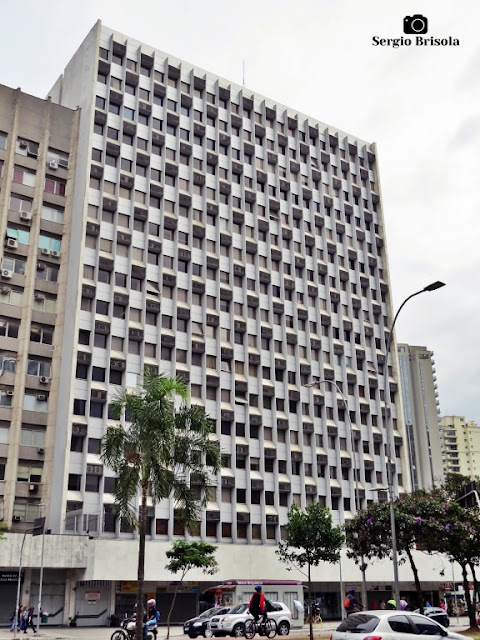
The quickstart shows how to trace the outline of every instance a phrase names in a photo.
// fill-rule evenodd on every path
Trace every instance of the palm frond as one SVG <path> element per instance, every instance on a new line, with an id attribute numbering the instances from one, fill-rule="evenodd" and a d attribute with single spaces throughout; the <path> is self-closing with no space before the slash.
<path id="1" fill-rule="evenodd" d="M 100 443 L 100 456 L 104 461 L 113 471 L 117 472 L 121 466 L 124 458 L 125 443 L 128 436 L 120 426 L 113 426 L 108 428 Z"/>
<path id="2" fill-rule="evenodd" d="M 209 436 L 214 430 L 214 424 L 202 407 L 186 406 L 187 388 L 183 379 L 155 375 L 145 372 L 141 388 L 131 391 L 125 391 L 116 395 L 111 404 L 111 411 L 117 419 L 125 418 L 125 427 L 118 426 L 109 428 L 101 442 L 101 456 L 105 463 L 115 471 L 117 478 L 115 501 L 120 515 L 129 522 L 138 526 L 138 518 L 133 505 L 143 479 L 148 482 L 154 503 L 172 496 L 182 513 L 182 520 L 188 529 L 198 518 L 198 511 L 201 504 L 205 505 L 211 494 L 214 484 L 214 475 L 219 471 L 221 458 L 219 444 Z M 177 410 L 175 403 L 177 395 L 183 401 Z"/>
<path id="3" fill-rule="evenodd" d="M 114 492 L 115 503 L 117 507 L 119 515 L 129 523 L 135 526 L 138 526 L 138 518 L 136 509 L 133 503 L 137 495 L 140 481 L 140 469 L 136 466 L 132 466 L 125 460 L 122 465 L 118 468 Z"/>

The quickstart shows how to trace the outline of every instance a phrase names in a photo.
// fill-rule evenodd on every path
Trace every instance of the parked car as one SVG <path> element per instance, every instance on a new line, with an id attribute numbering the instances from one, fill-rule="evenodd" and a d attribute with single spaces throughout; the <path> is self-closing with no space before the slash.
<path id="1" fill-rule="evenodd" d="M 424 609 L 422 614 L 434 620 L 439 623 L 445 627 L 449 627 L 450 621 L 448 615 L 445 610 L 440 607 L 435 607 L 430 607 Z M 420 609 L 416 609 L 413 613 L 421 613 Z"/>
<path id="2" fill-rule="evenodd" d="M 207 610 L 198 616 L 188 620 L 184 624 L 184 633 L 188 635 L 191 638 L 195 638 L 200 635 L 202 635 L 206 638 L 212 637 L 212 633 L 210 629 L 210 621 L 213 615 L 222 615 L 228 613 L 232 607 L 215 607 Z"/>
<path id="3" fill-rule="evenodd" d="M 247 619 L 253 618 L 248 610 L 248 603 L 242 603 L 231 609 L 226 615 L 214 615 L 210 620 L 210 627 L 214 636 L 227 636 L 242 637 L 244 634 L 244 626 Z M 284 603 L 278 602 L 273 602 L 275 610 L 268 613 L 268 617 L 275 621 L 278 635 L 288 635 L 290 631 L 292 616 L 290 609 Z"/>
<path id="4" fill-rule="evenodd" d="M 453 640 L 465 640 L 465 636 L 450 631 L 432 619 L 414 612 L 382 610 L 366 611 L 349 615 L 330 636 L 330 640 L 363 640 L 374 637 L 380 640 L 396 640 L 400 637 L 404 640 L 419 640 L 419 636 L 428 636 L 430 640 L 442 638 Z"/>

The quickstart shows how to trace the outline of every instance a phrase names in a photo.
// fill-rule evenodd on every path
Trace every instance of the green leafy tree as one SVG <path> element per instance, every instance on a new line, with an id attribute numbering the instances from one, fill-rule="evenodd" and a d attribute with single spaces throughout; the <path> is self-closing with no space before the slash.
<path id="1" fill-rule="evenodd" d="M 276 552 L 282 561 L 300 570 L 307 577 L 309 596 L 309 611 L 312 612 L 312 605 L 311 594 L 312 590 L 311 579 L 311 569 L 321 562 L 335 563 L 339 561 L 341 548 L 344 541 L 344 536 L 339 526 L 333 526 L 331 512 L 317 503 L 310 504 L 304 512 L 293 502 L 288 515 L 288 522 L 285 527 L 286 539 L 279 543 L 279 547 Z M 313 640 L 313 615 L 309 615 L 310 622 L 309 627 L 310 640 Z"/>
<path id="2" fill-rule="evenodd" d="M 167 640 L 169 640 L 171 615 L 173 611 L 178 591 L 187 573 L 192 569 L 196 568 L 201 569 L 204 574 L 212 575 L 218 571 L 218 564 L 214 557 L 217 547 L 213 545 L 203 542 L 189 542 L 180 540 L 173 543 L 172 548 L 166 552 L 167 557 L 169 561 L 165 568 L 172 573 L 176 574 L 180 572 L 180 579 L 175 588 L 174 594 L 167 619 Z"/>
<path id="3" fill-rule="evenodd" d="M 113 400 L 110 406 L 116 420 L 125 419 L 124 426 L 120 424 L 108 428 L 100 444 L 100 454 L 102 459 L 116 474 L 114 497 L 119 516 L 138 530 L 139 542 L 138 569 L 137 608 L 139 619 L 144 608 L 144 577 L 147 510 L 147 496 L 151 496 L 154 504 L 165 498 L 174 498 L 176 509 L 176 515 L 188 531 L 194 531 L 198 523 L 200 507 L 206 506 L 212 484 L 210 478 L 220 468 L 220 451 L 217 443 L 208 438 L 213 429 L 211 420 L 201 407 L 187 406 L 187 388 L 182 379 L 145 373 L 142 385 L 138 390 L 121 392 Z M 137 624 L 136 640 L 142 640 L 142 624 Z M 191 476 L 195 476 L 195 487 L 190 482 Z M 176 399 L 180 399 L 182 405 L 176 406 Z"/>
<path id="4" fill-rule="evenodd" d="M 452 499 L 456 499 L 457 495 L 463 491 L 466 486 L 472 482 L 472 478 L 468 476 L 463 475 L 459 473 L 448 473 L 440 487 L 441 492 Z"/>

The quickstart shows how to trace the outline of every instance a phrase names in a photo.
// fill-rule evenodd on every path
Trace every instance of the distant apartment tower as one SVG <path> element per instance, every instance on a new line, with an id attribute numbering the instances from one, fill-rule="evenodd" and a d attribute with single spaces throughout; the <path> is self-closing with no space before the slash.
<path id="1" fill-rule="evenodd" d="M 377 497 L 378 487 L 387 485 L 384 374 L 386 344 L 392 317 L 388 268 L 375 146 L 112 30 L 96 24 L 49 93 L 51 102 L 24 97 L 25 109 L 0 122 L 3 169 L 1 193 L 5 270 L 15 271 L 5 285 L 20 295 L 0 304 L 6 328 L 1 415 L 3 430 L 5 470 L 5 521 L 15 532 L 27 528 L 43 503 L 52 533 L 88 534 L 90 552 L 79 560 L 91 580 L 107 580 L 112 566 L 123 567 L 126 545 L 135 545 L 135 533 L 116 517 L 113 501 L 114 473 L 102 465 L 97 446 L 111 420 L 107 404 L 120 388 L 136 389 L 145 368 L 183 377 L 189 384 L 192 403 L 203 406 L 212 418 L 224 458 L 215 495 L 202 515 L 198 537 L 237 548 L 238 578 L 250 577 L 249 544 L 266 544 L 273 553 L 293 501 L 302 507 L 317 501 L 330 508 L 337 523 Z M 410 489 L 402 415 L 399 411 L 397 358 L 393 358 L 387 374 L 393 427 L 395 491 L 401 493 Z M 185 533 L 176 517 L 174 500 L 149 505 L 148 538 L 165 544 Z M 32 220 L 20 217 L 24 204 L 11 204 L 10 191 L 31 202 Z M 8 91 L 2 98 L 8 108 L 16 94 Z M 28 429 L 35 431 L 26 445 L 19 442 Z M 16 273 L 16 256 L 29 257 Z M 10 332 L 9 318 L 23 318 Z M 19 460 L 29 467 L 17 474 Z"/>
<path id="2" fill-rule="evenodd" d="M 400 372 L 400 384 L 403 402 L 404 420 L 407 439 L 408 459 L 412 489 L 430 489 L 435 482 L 441 481 L 443 474 L 439 428 L 439 404 L 433 353 L 423 346 L 415 346 L 398 343 L 398 353 Z"/>
<path id="3" fill-rule="evenodd" d="M 466 422 L 464 416 L 444 416 L 440 418 L 440 423 L 442 451 L 442 460 L 445 473 L 457 473 L 474 478 L 480 476 L 480 427 L 473 421 Z"/>

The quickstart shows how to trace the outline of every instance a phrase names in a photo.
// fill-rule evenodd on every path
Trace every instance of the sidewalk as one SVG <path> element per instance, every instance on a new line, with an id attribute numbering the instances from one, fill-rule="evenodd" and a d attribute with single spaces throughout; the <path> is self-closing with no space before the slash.
<path id="1" fill-rule="evenodd" d="M 55 627 L 46 625 L 41 627 L 39 633 L 34 634 L 29 631 L 26 635 L 22 632 L 17 632 L 17 640 L 35 640 L 38 638 L 45 640 L 109 640 L 116 629 L 115 627 L 109 627 L 105 626 L 97 627 Z M 177 625 L 170 627 L 170 637 L 177 638 L 184 635 L 183 630 L 183 626 Z M 14 633 L 9 631 L 8 627 L 0 628 L 0 640 L 13 640 Z M 163 640 L 166 636 L 166 626 L 159 627 L 157 636 L 158 640 Z"/>
<path id="2" fill-rule="evenodd" d="M 40 634 L 35 634 L 30 633 L 26 634 L 22 632 L 17 633 L 17 640 L 35 640 L 40 637 L 43 640 L 109 640 L 116 628 L 103 626 L 101 627 L 51 627 L 47 625 L 41 626 Z M 339 626 L 341 620 L 327 620 L 321 625 L 314 625 L 314 636 L 317 637 L 327 636 Z M 456 617 L 450 618 L 450 625 L 449 629 L 456 632 L 463 631 L 469 627 L 468 616 L 460 616 L 458 623 Z M 292 629 L 289 638 L 301 638 L 308 637 L 309 631 L 308 625 L 304 625 L 303 629 Z M 187 636 L 184 636 L 182 625 L 173 625 L 170 629 L 170 638 L 177 638 L 182 637 L 189 640 Z M 14 633 L 9 631 L 8 627 L 0 628 L 0 640 L 12 640 Z M 158 640 L 164 640 L 166 637 L 166 626 L 160 626 L 158 630 Z M 203 636 L 200 636 L 199 640 L 203 640 Z"/>

